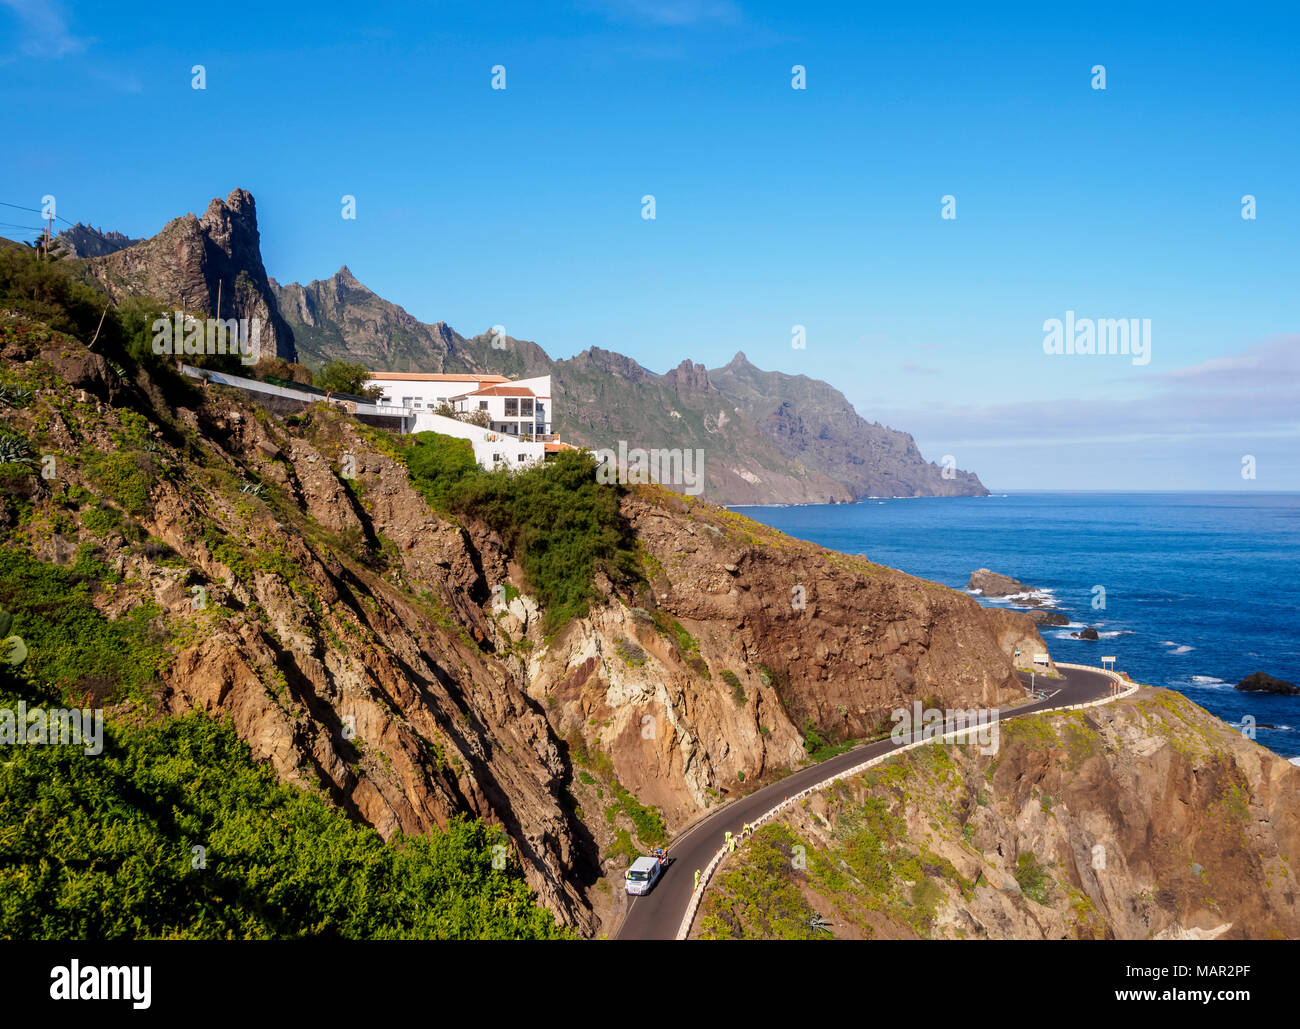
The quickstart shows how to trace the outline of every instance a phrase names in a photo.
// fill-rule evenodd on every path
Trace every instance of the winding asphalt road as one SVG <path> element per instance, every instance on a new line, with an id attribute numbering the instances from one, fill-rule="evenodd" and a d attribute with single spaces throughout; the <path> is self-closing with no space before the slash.
<path id="1" fill-rule="evenodd" d="M 869 759 L 896 749 L 891 739 L 863 745 L 819 763 L 803 768 L 791 775 L 727 805 L 699 821 L 671 843 L 668 849 L 669 864 L 662 879 L 648 896 L 628 897 L 629 904 L 614 939 L 675 939 L 692 894 L 695 869 L 704 869 L 722 844 L 726 830 L 739 834 L 746 822 L 752 822 L 787 797 Z M 1062 679 L 1037 678 L 1037 686 L 1048 693 L 1047 699 L 1009 709 L 999 708 L 999 721 L 1098 699 L 1108 694 L 1112 678 L 1098 670 L 1061 669 Z M 1021 678 L 1028 684 L 1027 672 Z"/>

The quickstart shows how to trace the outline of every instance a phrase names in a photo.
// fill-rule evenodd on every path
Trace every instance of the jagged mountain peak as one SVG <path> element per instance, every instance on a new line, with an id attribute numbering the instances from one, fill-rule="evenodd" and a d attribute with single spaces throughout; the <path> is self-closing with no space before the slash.
<path id="1" fill-rule="evenodd" d="M 255 200 L 249 191 L 237 187 L 224 198 L 212 198 L 201 218 L 189 213 L 168 223 L 157 235 L 122 249 L 88 259 L 85 270 L 113 299 L 142 294 L 191 311 L 204 311 L 213 316 L 255 319 L 259 322 L 262 353 L 293 361 L 297 357 L 292 331 L 282 317 L 262 260 Z"/>

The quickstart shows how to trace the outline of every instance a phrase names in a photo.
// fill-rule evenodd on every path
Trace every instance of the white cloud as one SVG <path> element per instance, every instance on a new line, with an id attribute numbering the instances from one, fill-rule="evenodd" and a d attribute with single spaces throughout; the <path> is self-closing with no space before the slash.
<path id="1" fill-rule="evenodd" d="M 52 0 L 0 0 L 0 4 L 10 9 L 20 22 L 22 32 L 19 49 L 22 56 L 37 58 L 58 58 L 82 52 L 90 41 L 76 36 L 71 31 L 61 6 Z"/>
<path id="2" fill-rule="evenodd" d="M 947 447 L 970 446 L 1009 448 L 1147 441 L 1167 443 L 1198 440 L 1300 437 L 1300 337 L 1281 337 L 1196 365 L 1144 377 L 1149 390 L 1142 396 L 1118 396 L 1105 393 L 1087 398 L 1026 399 L 994 404 L 946 404 L 932 400 L 919 407 L 883 409 L 863 406 L 862 415 L 905 427 L 919 439 L 942 440 Z"/>

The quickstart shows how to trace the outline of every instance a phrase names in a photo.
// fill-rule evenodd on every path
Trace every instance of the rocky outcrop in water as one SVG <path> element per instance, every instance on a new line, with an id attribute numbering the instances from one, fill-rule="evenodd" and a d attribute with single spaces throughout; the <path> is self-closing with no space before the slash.
<path id="1" fill-rule="evenodd" d="M 1241 691 L 1250 692 L 1259 692 L 1286 695 L 1295 695 L 1300 694 L 1300 688 L 1293 683 L 1273 677 L 1267 673 L 1260 671 L 1246 677 L 1233 688 Z"/>

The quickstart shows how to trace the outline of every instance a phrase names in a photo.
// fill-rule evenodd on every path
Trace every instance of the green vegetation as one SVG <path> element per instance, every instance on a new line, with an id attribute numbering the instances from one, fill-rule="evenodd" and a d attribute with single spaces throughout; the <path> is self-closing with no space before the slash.
<path id="1" fill-rule="evenodd" d="M 112 578 L 106 566 L 95 558 L 92 546 L 81 547 L 71 569 L 39 562 L 18 551 L 0 547 L 0 606 L 13 614 L 13 631 L 24 639 L 30 652 L 26 670 L 38 682 L 75 697 L 91 696 L 100 701 L 121 693 L 137 697 L 146 695 L 167 656 L 162 644 L 162 634 L 153 624 L 159 610 L 152 604 L 141 604 L 112 622 L 96 609 L 92 598 Z"/>
<path id="2" fill-rule="evenodd" d="M 136 516 L 144 514 L 147 509 L 151 485 L 156 472 L 152 456 L 146 453 L 119 450 L 108 454 L 86 455 L 87 470 L 92 480 L 105 494 L 129 513 Z"/>
<path id="3" fill-rule="evenodd" d="M 855 744 L 850 739 L 836 743 L 828 740 L 816 726 L 810 718 L 806 718 L 801 728 L 805 749 L 809 756 L 810 761 L 817 763 L 826 760 L 850 749 Z"/>
<path id="4" fill-rule="evenodd" d="M 554 938 L 566 936 L 548 911 L 536 908 L 517 865 L 494 869 L 494 856 L 507 854 L 505 834 L 476 821 L 454 820 L 448 831 L 384 842 L 374 830 L 354 824 L 316 795 L 277 782 L 270 766 L 255 763 L 231 727 L 197 712 L 144 729 L 107 728 L 104 754 L 86 759 L 80 747 L 12 747 L 0 767 L 0 939 L 276 938 Z"/>
<path id="5" fill-rule="evenodd" d="M 591 769 L 608 784 L 615 801 L 604 809 L 610 826 L 616 825 L 619 816 L 624 815 L 629 819 L 640 842 L 647 847 L 661 846 L 668 841 L 667 827 L 659 810 L 652 806 L 643 805 L 633 794 L 618 782 L 609 756 L 597 748 L 588 747 L 580 733 L 576 733 L 568 738 L 569 755 L 574 764 L 583 768 L 577 774 L 585 785 L 592 785 L 596 780 L 584 769 Z M 638 856 L 634 849 L 632 857 Z M 627 844 L 631 846 L 630 835 Z M 627 830 L 617 830 L 623 834 Z"/>
<path id="6" fill-rule="evenodd" d="M 56 348 L 74 346 L 68 336 L 87 345 L 94 340 L 94 351 L 122 372 L 143 365 L 171 400 L 193 389 L 172 368 L 169 357 L 153 354 L 154 322 L 161 316 L 171 317 L 160 302 L 147 298 L 128 298 L 113 304 L 105 294 L 77 278 L 76 264 L 39 261 L 34 252 L 7 247 L 0 249 L 0 309 L 17 312 L 19 319 L 0 327 L 0 341 L 13 340 L 33 346 Z M 238 357 L 196 355 L 187 359 L 193 364 L 238 369 Z M 24 318 L 43 324 L 26 324 Z"/>
<path id="7" fill-rule="evenodd" d="M 1018 854 L 1015 878 L 1025 897 L 1039 904 L 1046 904 L 1048 899 L 1047 892 L 1047 882 L 1036 856 L 1030 852 Z"/>
<path id="8" fill-rule="evenodd" d="M 732 690 L 732 697 L 737 706 L 743 706 L 746 702 L 746 695 L 742 685 L 738 677 L 735 672 L 729 669 L 724 669 L 721 674 L 722 681 Z"/>
<path id="9" fill-rule="evenodd" d="M 583 451 L 563 451 L 547 462 L 518 471 L 500 470 L 485 472 L 475 463 L 469 442 L 427 432 L 413 436 L 403 453 L 414 484 L 434 508 L 479 519 L 498 532 L 519 560 L 531 589 L 545 611 L 544 629 L 553 633 L 574 617 L 586 614 L 595 595 L 593 583 L 598 570 L 616 581 L 639 575 L 631 533 L 620 515 L 617 488 L 596 483 L 594 460 Z"/>
<path id="10" fill-rule="evenodd" d="M 337 360 L 331 360 L 315 373 L 313 384 L 317 389 L 375 400 L 382 396 L 382 387 L 368 385 L 369 373 L 364 365 Z"/>
<path id="11" fill-rule="evenodd" d="M 704 939 L 801 939 L 828 938 L 828 934 L 814 927 L 816 912 L 805 899 L 795 878 L 793 863 L 794 847 L 802 843 L 790 828 L 779 822 L 761 827 L 746 843 L 737 862 L 727 867 L 711 887 L 701 907 L 700 934 Z"/>
<path id="12" fill-rule="evenodd" d="M 672 642 L 680 658 L 698 674 L 707 680 L 712 679 L 707 665 L 699 651 L 699 643 L 680 623 L 665 612 L 656 609 L 651 615 L 653 623 L 658 631 L 666 638 Z"/>
<path id="13" fill-rule="evenodd" d="M 623 811 L 630 819 L 635 829 L 638 840 L 647 847 L 660 846 L 667 842 L 667 831 L 665 822 L 657 808 L 642 805 L 632 793 L 615 781 L 611 786 Z"/>

